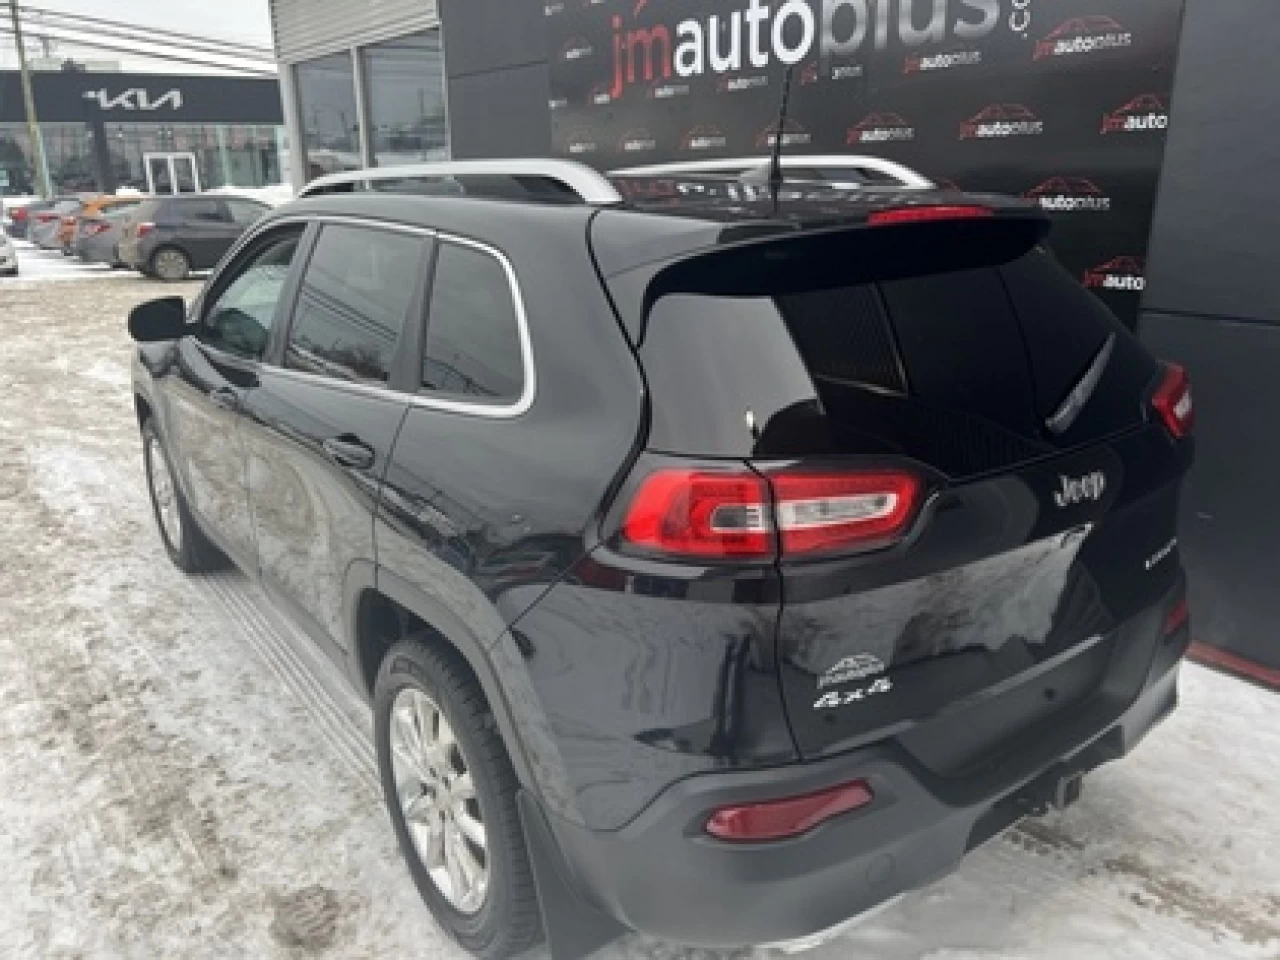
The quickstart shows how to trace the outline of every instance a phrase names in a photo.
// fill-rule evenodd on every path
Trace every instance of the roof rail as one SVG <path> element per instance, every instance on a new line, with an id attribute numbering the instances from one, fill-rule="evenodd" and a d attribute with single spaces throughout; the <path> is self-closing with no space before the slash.
<path id="1" fill-rule="evenodd" d="M 833 155 L 798 155 L 782 156 L 781 163 L 783 170 L 802 168 L 813 169 L 859 170 L 894 178 L 900 187 L 912 189 L 934 189 L 937 185 L 911 168 L 891 160 L 872 156 L 831 154 Z M 645 176 L 713 174 L 737 175 L 741 178 L 762 172 L 767 176 L 771 158 L 766 156 L 743 157 L 669 163 L 623 168 L 609 171 L 610 176 Z"/>
<path id="2" fill-rule="evenodd" d="M 617 204 L 623 199 L 616 189 L 603 175 L 591 168 L 573 161 L 553 159 L 505 159 L 501 160 L 477 160 L 447 161 L 353 170 L 321 176 L 307 183 L 298 194 L 299 198 L 334 192 L 343 186 L 370 185 L 379 181 L 427 180 L 444 179 L 457 176 L 540 177 L 557 182 L 577 195 L 581 201 L 590 204 Z"/>

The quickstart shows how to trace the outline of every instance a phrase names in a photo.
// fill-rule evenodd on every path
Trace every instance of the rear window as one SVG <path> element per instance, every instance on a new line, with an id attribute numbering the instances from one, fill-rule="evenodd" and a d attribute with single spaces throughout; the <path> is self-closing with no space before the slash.
<path id="1" fill-rule="evenodd" d="M 706 275 L 703 291 L 671 292 L 656 298 L 647 318 L 642 354 L 654 399 L 652 444 L 670 452 L 738 456 L 758 454 L 893 453 L 913 456 L 957 477 L 999 469 L 1064 447 L 1113 434 L 1141 420 L 1141 394 L 1154 372 L 1154 362 L 1102 304 L 1039 248 L 1007 263 L 902 276 L 837 285 L 830 281 L 857 268 L 764 276 L 760 270 L 739 274 L 720 264 Z M 1114 346 L 1102 380 L 1078 419 L 1058 435 L 1047 424 L 1111 339 Z M 688 274 L 679 280 L 687 289 L 700 283 Z"/>

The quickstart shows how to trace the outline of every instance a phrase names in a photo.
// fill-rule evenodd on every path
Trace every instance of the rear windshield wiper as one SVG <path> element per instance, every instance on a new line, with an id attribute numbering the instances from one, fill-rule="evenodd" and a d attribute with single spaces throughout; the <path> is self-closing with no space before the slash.
<path id="1" fill-rule="evenodd" d="M 1073 425 L 1093 394 L 1108 364 L 1115 345 L 1116 336 L 1113 332 L 1108 337 L 1081 379 L 1068 394 L 1056 411 L 1045 421 L 1046 427 L 1055 435 L 1062 435 Z"/>

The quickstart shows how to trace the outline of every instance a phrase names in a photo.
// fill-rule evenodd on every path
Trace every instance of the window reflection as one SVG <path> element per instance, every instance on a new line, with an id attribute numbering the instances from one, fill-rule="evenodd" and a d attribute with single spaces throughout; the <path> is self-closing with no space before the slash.
<path id="1" fill-rule="evenodd" d="M 443 67 L 439 30 L 432 30 L 373 45 L 362 50 L 367 78 L 375 163 L 380 166 L 448 158 Z"/>
<path id="2" fill-rule="evenodd" d="M 345 52 L 299 64 L 296 68 L 297 85 L 309 179 L 341 170 L 360 168 L 359 123 L 356 105 L 353 66 L 350 53 Z"/>

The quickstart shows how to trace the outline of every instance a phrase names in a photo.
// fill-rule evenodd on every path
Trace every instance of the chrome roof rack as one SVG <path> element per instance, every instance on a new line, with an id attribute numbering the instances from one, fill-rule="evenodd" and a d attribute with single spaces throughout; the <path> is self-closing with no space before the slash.
<path id="1" fill-rule="evenodd" d="M 591 168 L 573 161 L 553 159 L 504 159 L 447 161 L 353 170 L 321 176 L 305 185 L 297 196 L 301 198 L 336 192 L 343 187 L 377 189 L 373 185 L 380 181 L 447 180 L 452 177 L 473 176 L 542 178 L 556 182 L 576 194 L 581 201 L 590 204 L 618 204 L 624 199 L 604 175 Z"/>
<path id="2" fill-rule="evenodd" d="M 902 164 L 882 158 L 863 155 L 831 155 L 785 155 L 780 159 L 784 174 L 788 169 L 847 170 L 860 170 L 899 181 L 893 186 L 911 189 L 934 189 L 937 185 L 916 171 Z M 767 177 L 771 158 L 767 156 L 744 157 L 678 162 L 616 169 L 609 172 L 611 176 L 647 176 L 717 174 L 755 177 L 761 174 Z"/>

